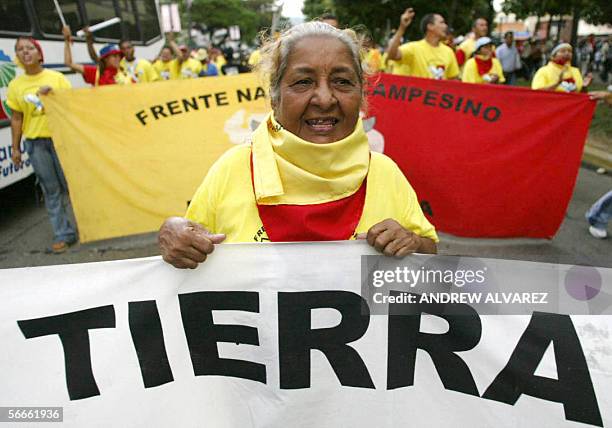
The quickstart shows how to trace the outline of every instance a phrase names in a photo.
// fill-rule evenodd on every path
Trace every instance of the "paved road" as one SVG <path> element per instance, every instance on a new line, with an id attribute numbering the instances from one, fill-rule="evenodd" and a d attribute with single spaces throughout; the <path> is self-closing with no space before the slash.
<path id="1" fill-rule="evenodd" d="M 52 237 L 44 206 L 35 200 L 33 179 L 29 179 L 0 191 L 0 268 L 78 263 L 158 255 L 154 234 L 150 234 L 85 244 L 77 244 L 62 255 L 53 255 L 44 251 L 49 245 Z M 584 213 L 597 198 L 612 188 L 612 176 L 596 174 L 591 168 L 584 166 L 580 171 L 576 187 L 564 221 L 556 237 L 552 241 L 544 240 L 512 239 L 506 240 L 494 239 L 467 239 L 441 234 L 442 241 L 439 247 L 439 253 L 449 255 L 460 255 L 586 265 L 612 267 L 612 239 L 596 240 L 588 234 Z"/>

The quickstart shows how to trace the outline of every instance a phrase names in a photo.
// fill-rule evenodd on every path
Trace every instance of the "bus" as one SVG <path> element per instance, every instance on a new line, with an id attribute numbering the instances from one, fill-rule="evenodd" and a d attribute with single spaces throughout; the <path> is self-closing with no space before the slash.
<path id="1" fill-rule="evenodd" d="M 54 69 L 65 74 L 75 88 L 86 86 L 81 76 L 72 72 L 64 66 L 63 55 L 64 40 L 61 31 L 62 24 L 53 0 L 0 0 L 0 190 L 32 174 L 33 171 L 26 154 L 24 158 L 24 166 L 17 171 L 11 160 L 10 110 L 6 104 L 7 87 L 10 81 L 23 71 L 13 63 L 16 38 L 20 36 L 29 36 L 39 40 L 44 53 L 44 67 Z M 151 60 L 157 56 L 164 43 L 159 17 L 159 0 L 58 0 L 66 22 L 71 28 L 73 35 L 80 29 L 87 25 L 91 26 L 115 17 L 120 17 L 120 23 L 105 28 L 94 33 L 96 50 L 108 43 L 118 43 L 120 39 L 130 39 L 136 48 L 136 57 Z M 72 49 L 75 62 L 91 64 L 84 37 L 75 37 Z"/>

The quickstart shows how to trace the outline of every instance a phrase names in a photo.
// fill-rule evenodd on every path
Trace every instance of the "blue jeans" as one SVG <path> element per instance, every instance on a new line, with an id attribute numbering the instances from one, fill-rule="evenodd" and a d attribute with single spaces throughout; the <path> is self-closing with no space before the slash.
<path id="1" fill-rule="evenodd" d="M 506 80 L 505 83 L 507 85 L 515 85 L 516 81 L 516 71 L 510 72 L 505 72 L 504 70 L 504 76 Z"/>
<path id="2" fill-rule="evenodd" d="M 46 207 L 53 230 L 54 237 L 53 240 L 54 243 L 63 241 L 72 242 L 76 241 L 76 231 L 69 218 L 68 211 L 69 201 L 67 184 L 51 138 L 25 139 L 25 147 L 37 178 L 42 188 Z"/>
<path id="3" fill-rule="evenodd" d="M 593 226 L 599 229 L 606 229 L 608 223 L 612 217 L 612 190 L 604 195 L 592 205 L 590 209 L 587 211 L 586 216 L 587 221 Z"/>

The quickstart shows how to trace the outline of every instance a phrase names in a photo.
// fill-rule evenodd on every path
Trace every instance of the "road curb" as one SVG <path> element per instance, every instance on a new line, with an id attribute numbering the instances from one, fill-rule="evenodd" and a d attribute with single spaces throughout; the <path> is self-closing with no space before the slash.
<path id="1" fill-rule="evenodd" d="M 584 149 L 582 160 L 587 163 L 594 165 L 598 167 L 602 167 L 609 171 L 612 171 L 612 154 L 606 151 L 592 146 L 587 144 Z"/>

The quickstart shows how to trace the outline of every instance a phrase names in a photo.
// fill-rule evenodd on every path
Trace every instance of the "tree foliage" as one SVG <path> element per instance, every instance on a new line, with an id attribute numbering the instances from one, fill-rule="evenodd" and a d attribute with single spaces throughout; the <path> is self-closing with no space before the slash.
<path id="1" fill-rule="evenodd" d="M 304 0 L 302 12 L 308 20 L 315 19 L 321 16 L 326 13 L 334 13 L 334 5 L 332 0 Z"/>
<path id="2" fill-rule="evenodd" d="M 342 26 L 351 27 L 366 27 L 376 41 L 383 42 L 388 36 L 387 31 L 396 28 L 399 22 L 400 16 L 407 7 L 413 7 L 417 14 L 414 21 L 408 31 L 408 39 L 415 40 L 422 37 L 419 27 L 420 18 L 429 13 L 440 13 L 454 29 L 456 34 L 464 34 L 470 31 L 474 19 L 478 17 L 486 17 L 491 23 L 494 15 L 491 0 L 415 0 L 410 2 L 395 0 L 382 0 L 378 2 L 367 0 L 305 0 L 303 12 L 306 17 L 311 19 L 321 15 L 325 11 L 330 11 L 337 15 Z"/>
<path id="3" fill-rule="evenodd" d="M 583 19 L 589 23 L 598 24 L 612 23 L 612 1 L 608 0 L 505 0 L 503 7 L 504 12 L 509 13 L 515 13 L 518 18 L 524 18 L 529 15 L 542 16 L 548 14 L 552 16 L 559 15 L 572 15 L 576 13 Z"/>
<path id="4" fill-rule="evenodd" d="M 216 30 L 222 28 L 226 28 L 233 25 L 238 25 L 241 30 L 242 39 L 247 42 L 252 41 L 259 32 L 270 27 L 272 23 L 272 7 L 276 1 L 272 0 L 193 0 L 191 11 L 191 19 L 194 24 L 205 28 L 207 32 L 212 33 Z M 185 11 L 184 0 L 181 9 Z M 182 19 L 186 22 L 185 13 Z"/>

